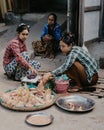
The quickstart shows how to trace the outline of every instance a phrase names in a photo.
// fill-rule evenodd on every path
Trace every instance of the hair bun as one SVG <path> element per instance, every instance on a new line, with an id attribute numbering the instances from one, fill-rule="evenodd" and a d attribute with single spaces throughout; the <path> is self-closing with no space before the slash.
<path id="1" fill-rule="evenodd" d="M 64 32 L 64 33 L 61 38 L 60 40 L 61 40 L 67 44 L 68 44 L 68 45 L 72 43 L 74 46 L 74 39 L 75 41 L 74 36 L 72 33 L 73 32 Z"/>
<path id="2" fill-rule="evenodd" d="M 21 23 L 17 26 L 19 27 L 27 24 L 24 23 Z"/>
<path id="3" fill-rule="evenodd" d="M 18 26 L 18 27 L 25 26 L 27 26 L 30 30 L 30 25 L 28 25 L 24 23 L 20 23 Z"/>
<path id="4" fill-rule="evenodd" d="M 17 28 L 16 31 L 19 33 L 23 31 L 25 29 L 27 29 L 29 32 L 30 28 L 30 25 L 28 25 L 24 23 L 20 23 Z"/>

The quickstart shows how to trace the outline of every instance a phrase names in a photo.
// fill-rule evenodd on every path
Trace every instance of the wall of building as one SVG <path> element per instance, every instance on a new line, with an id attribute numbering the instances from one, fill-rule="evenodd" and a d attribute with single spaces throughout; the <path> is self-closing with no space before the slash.
<path id="1" fill-rule="evenodd" d="M 63 12 L 61 11 L 66 11 L 66 6 L 67 0 L 61 0 L 63 1 L 57 0 L 50 0 L 52 1 L 48 0 L 13 0 L 14 6 L 14 12 L 18 13 L 19 12 L 24 12 L 22 13 L 27 12 L 33 12 L 31 13 L 36 12 L 41 12 L 54 11 L 58 11 Z"/>
<path id="2" fill-rule="evenodd" d="M 86 41 L 94 39 L 99 37 L 99 31 L 100 17 L 100 12 L 101 14 L 100 10 L 93 10 L 92 8 L 92 11 L 85 12 L 84 15 L 84 41 Z M 102 0 L 85 0 L 85 6 L 84 4 L 85 8 L 88 7 L 86 8 L 91 8 L 95 7 L 100 6 L 100 1 Z"/>
<path id="3" fill-rule="evenodd" d="M 37 12 L 42 11 L 61 11 L 61 12 L 66 10 L 66 4 L 67 0 L 50 0 L 52 1 L 48 0 L 42 0 L 44 1 L 40 0 L 34 0 L 36 1 L 30 0 L 30 12 L 34 12 L 39 11 Z"/>

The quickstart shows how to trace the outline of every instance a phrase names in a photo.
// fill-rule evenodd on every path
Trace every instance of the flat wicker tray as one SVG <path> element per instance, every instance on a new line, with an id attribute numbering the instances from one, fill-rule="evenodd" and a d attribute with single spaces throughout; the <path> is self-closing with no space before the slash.
<path id="1" fill-rule="evenodd" d="M 51 106 L 55 103 L 56 99 L 56 96 L 54 92 L 52 90 L 52 99 L 53 97 L 52 101 L 46 104 L 39 105 L 32 107 L 19 107 L 13 106 L 11 107 L 6 103 L 1 99 L 3 98 L 0 98 L 0 103 L 2 106 L 11 110 L 20 111 L 28 111 L 26 112 L 31 111 L 38 111 L 44 109 L 45 109 Z M 8 91 L 12 91 L 14 90 L 10 90 Z"/>

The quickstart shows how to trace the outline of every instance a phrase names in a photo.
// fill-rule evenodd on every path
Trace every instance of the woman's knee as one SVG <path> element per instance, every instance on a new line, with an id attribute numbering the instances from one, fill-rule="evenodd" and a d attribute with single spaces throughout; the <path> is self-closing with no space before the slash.
<path id="1" fill-rule="evenodd" d="M 41 66 L 40 62 L 36 60 L 30 60 L 29 63 L 30 65 L 34 67 L 34 68 L 38 70 Z"/>

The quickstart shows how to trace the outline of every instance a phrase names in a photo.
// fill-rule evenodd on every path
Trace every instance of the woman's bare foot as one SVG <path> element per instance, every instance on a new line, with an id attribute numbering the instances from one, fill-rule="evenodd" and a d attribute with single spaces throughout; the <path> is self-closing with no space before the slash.
<path id="1" fill-rule="evenodd" d="M 44 56 L 44 58 L 45 58 L 49 57 L 49 53 L 47 51 Z"/>
<path id="2" fill-rule="evenodd" d="M 50 57 L 48 58 L 53 59 L 55 58 L 55 55 L 54 54 L 50 54 Z"/>

